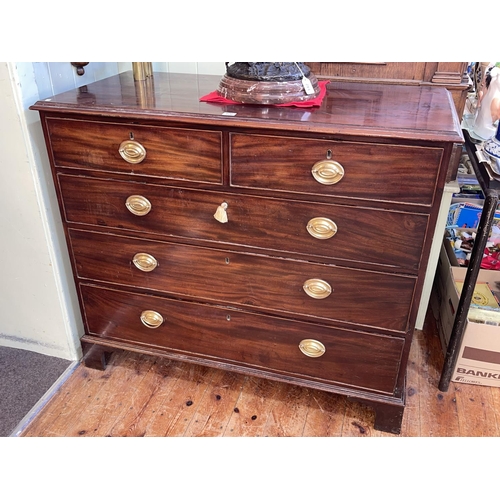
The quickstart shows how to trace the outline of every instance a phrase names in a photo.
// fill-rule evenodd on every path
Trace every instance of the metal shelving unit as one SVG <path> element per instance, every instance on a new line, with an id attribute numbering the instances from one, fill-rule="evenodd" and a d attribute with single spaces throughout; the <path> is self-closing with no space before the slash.
<path id="1" fill-rule="evenodd" d="M 495 213 L 498 205 L 500 188 L 500 182 L 492 177 L 488 171 L 487 162 L 478 155 L 478 151 L 467 130 L 463 129 L 466 150 L 481 188 L 485 196 L 484 205 L 478 228 L 474 245 L 457 309 L 453 327 L 448 345 L 443 368 L 439 384 L 439 390 L 447 392 L 459 354 L 467 322 L 467 317 L 472 297 L 478 276 L 484 251 L 491 231 Z"/>

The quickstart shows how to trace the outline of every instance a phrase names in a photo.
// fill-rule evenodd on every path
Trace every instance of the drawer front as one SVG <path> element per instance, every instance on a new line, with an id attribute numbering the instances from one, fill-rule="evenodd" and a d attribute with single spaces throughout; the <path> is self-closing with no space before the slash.
<path id="1" fill-rule="evenodd" d="M 92 179 L 59 174 L 58 178 L 67 222 L 102 226 L 162 235 L 172 235 L 206 241 L 213 241 L 265 249 L 269 249 L 357 262 L 364 261 L 387 266 L 412 270 L 418 269 L 428 220 L 428 216 L 394 211 L 314 203 L 297 202 L 186 189 L 179 189 L 135 183 Z M 227 223 L 220 223 L 213 217 L 221 203 L 226 203 Z M 148 206 L 142 211 L 127 207 L 127 200 L 134 196 Z"/>
<path id="2" fill-rule="evenodd" d="M 396 382 L 404 341 L 399 338 L 354 332 L 205 305 L 115 291 L 103 288 L 83 285 L 81 289 L 86 320 L 90 334 L 104 338 L 163 348 L 182 355 L 200 356 L 217 361 L 294 376 L 316 379 L 326 383 L 341 384 L 392 394 Z M 321 343 L 325 348 L 324 354 L 318 357 L 311 357 L 300 351 L 299 344 L 308 338 Z M 146 315 L 143 311 L 152 311 L 160 316 Z M 154 322 L 150 318 L 158 318 L 158 323 Z"/>
<path id="3" fill-rule="evenodd" d="M 378 327 L 399 332 L 406 332 L 409 313 L 416 280 L 410 277 L 358 270 L 305 262 L 225 251 L 206 249 L 194 246 L 155 242 L 131 238 L 115 237 L 104 234 L 70 230 L 72 248 L 78 276 L 82 278 L 137 287 L 144 290 L 159 291 L 201 300 L 205 299 L 238 306 L 245 306 L 278 313 L 292 313 L 310 317 Z"/>
<path id="4" fill-rule="evenodd" d="M 218 184 L 222 183 L 222 134 L 219 132 L 131 125 L 48 118 L 47 123 L 50 142 L 56 166 L 83 169 L 97 169 L 102 171 L 134 174 L 165 178 L 180 179 Z"/>
<path id="5" fill-rule="evenodd" d="M 231 138 L 231 184 L 235 186 L 264 189 L 287 192 L 299 192 L 327 196 L 344 197 L 367 200 L 380 200 L 426 206 L 430 206 L 433 201 L 438 172 L 443 150 L 437 148 L 344 142 L 233 134 Z M 336 182 L 333 184 L 324 184 L 324 182 Z"/>

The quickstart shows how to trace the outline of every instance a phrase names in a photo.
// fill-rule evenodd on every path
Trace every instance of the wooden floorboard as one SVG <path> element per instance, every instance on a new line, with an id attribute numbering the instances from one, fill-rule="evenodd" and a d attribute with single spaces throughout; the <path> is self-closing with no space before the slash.
<path id="1" fill-rule="evenodd" d="M 105 371 L 92 370 L 80 364 L 72 375 L 20 435 L 26 437 L 82 436 L 211 437 L 283 437 L 287 436 L 322 437 L 398 437 L 373 429 L 374 411 L 370 408 L 341 396 L 182 362 L 118 350 L 112 357 Z M 439 391 L 438 386 L 443 356 L 433 317 L 429 314 L 423 331 L 416 330 L 410 354 L 407 378 L 407 401 L 400 437 L 486 436 L 495 437 L 500 435 L 500 388 L 451 383 L 447 393 Z"/>

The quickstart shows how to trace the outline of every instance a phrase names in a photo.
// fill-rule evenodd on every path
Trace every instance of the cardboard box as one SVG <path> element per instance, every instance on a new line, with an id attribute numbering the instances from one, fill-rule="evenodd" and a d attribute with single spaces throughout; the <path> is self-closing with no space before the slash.
<path id="1" fill-rule="evenodd" d="M 458 304 L 458 295 L 452 293 L 454 288 L 453 281 L 453 277 L 451 273 L 451 269 L 450 258 L 458 266 L 457 262 L 449 242 L 445 239 L 442 245 L 438 261 L 433 291 L 433 299 L 431 302 L 432 311 L 437 323 L 441 343 L 444 353 L 446 353 L 447 348 L 454 322 L 455 315 Z"/>
<path id="2" fill-rule="evenodd" d="M 467 320 L 462 343 L 457 361 L 451 381 L 456 382 L 487 386 L 500 387 L 500 326 L 475 322 Z M 449 242 L 445 241 L 441 250 L 435 282 L 435 292 L 436 298 L 433 311 L 436 317 L 436 301 L 438 305 L 437 321 L 441 342 L 444 352 L 449 341 L 460 296 L 455 281 L 464 281 L 466 273 L 466 268 L 451 265 L 446 246 Z M 487 282 L 494 291 L 499 291 L 500 271 L 491 271 L 480 269 L 477 282 Z"/>

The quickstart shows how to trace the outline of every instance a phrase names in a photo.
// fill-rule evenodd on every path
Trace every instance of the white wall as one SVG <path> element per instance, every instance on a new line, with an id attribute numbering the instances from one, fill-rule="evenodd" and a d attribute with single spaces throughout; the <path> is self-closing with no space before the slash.
<path id="1" fill-rule="evenodd" d="M 71 272 L 47 156 L 38 113 L 27 109 L 37 100 L 119 72 L 117 63 L 98 63 L 82 78 L 69 63 L 1 63 L 0 65 L 0 148 L 2 152 L 0 170 L 0 236 L 2 244 L 0 248 L 0 345 L 24 349 L 71 360 L 81 357 L 79 338 L 83 333 L 74 284 L 70 280 Z"/>
<path id="2" fill-rule="evenodd" d="M 0 317 L 0 345 L 25 349 L 70 360 L 78 359 L 81 355 L 79 340 L 83 330 L 65 242 L 38 113 L 27 109 L 36 101 L 101 79 L 131 69 L 131 62 L 92 62 L 85 67 L 85 75 L 79 76 L 69 62 L 26 62 L 10 63 L 0 62 L 0 178 Z M 225 63 L 190 62 L 153 62 L 153 71 L 179 72 L 224 75 Z"/>
<path id="3" fill-rule="evenodd" d="M 210 74 L 223 76 L 225 72 L 225 66 L 224 62 L 169 62 L 165 63 L 153 63 L 153 71 L 163 71 L 175 73 Z"/>

